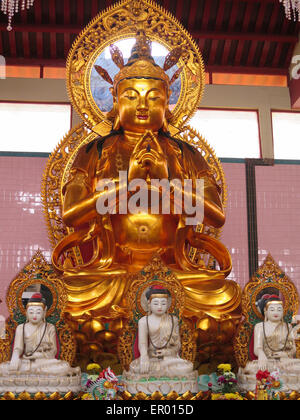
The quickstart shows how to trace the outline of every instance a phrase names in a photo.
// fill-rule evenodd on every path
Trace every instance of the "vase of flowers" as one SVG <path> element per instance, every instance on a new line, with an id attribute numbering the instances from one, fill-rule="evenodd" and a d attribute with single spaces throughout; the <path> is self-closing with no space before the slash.
<path id="1" fill-rule="evenodd" d="M 232 369 L 230 364 L 220 364 L 218 367 L 218 371 L 220 375 L 218 377 L 217 381 L 219 385 L 221 388 L 223 394 L 232 394 L 236 393 L 237 389 L 237 382 L 236 375 L 230 370 Z"/>

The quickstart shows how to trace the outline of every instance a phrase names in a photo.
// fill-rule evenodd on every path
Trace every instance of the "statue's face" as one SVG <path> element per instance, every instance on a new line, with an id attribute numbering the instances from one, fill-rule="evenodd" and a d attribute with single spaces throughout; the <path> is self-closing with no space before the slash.
<path id="1" fill-rule="evenodd" d="M 45 311 L 42 306 L 29 306 L 27 309 L 27 318 L 30 323 L 34 324 L 38 324 L 43 321 L 43 320 L 45 316 Z"/>
<path id="2" fill-rule="evenodd" d="M 124 130 L 142 133 L 146 130 L 151 130 L 155 132 L 162 128 L 168 103 L 168 94 L 166 86 L 164 82 L 160 80 L 150 79 L 128 79 L 120 82 L 117 91 L 117 99 L 119 111 L 120 123 Z"/>
<path id="3" fill-rule="evenodd" d="M 157 298 L 153 297 L 151 301 L 150 306 L 151 313 L 160 316 L 166 313 L 167 313 L 169 305 L 168 304 L 168 299 L 166 298 Z"/>
<path id="4" fill-rule="evenodd" d="M 273 304 L 270 304 L 267 309 L 267 319 L 274 322 L 279 321 L 281 321 L 283 318 L 283 307 L 281 303 L 277 303 Z"/>

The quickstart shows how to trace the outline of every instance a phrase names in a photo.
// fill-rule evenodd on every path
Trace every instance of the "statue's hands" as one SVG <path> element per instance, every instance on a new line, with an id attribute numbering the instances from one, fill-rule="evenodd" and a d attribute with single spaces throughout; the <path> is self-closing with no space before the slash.
<path id="1" fill-rule="evenodd" d="M 273 357 L 277 359 L 289 359 L 289 356 L 287 352 L 282 351 L 280 352 L 273 353 Z"/>
<path id="2" fill-rule="evenodd" d="M 258 369 L 263 371 L 267 370 L 268 359 L 267 358 L 265 354 L 260 354 L 258 358 Z"/>
<path id="3" fill-rule="evenodd" d="M 176 348 L 170 348 L 166 349 L 156 350 L 156 356 L 159 357 L 167 357 L 165 356 L 172 357 L 176 357 Z"/>
<path id="4" fill-rule="evenodd" d="M 14 356 L 10 362 L 9 367 L 9 371 L 17 371 L 15 372 L 19 371 L 21 364 L 21 359 L 19 358 L 14 358 Z"/>
<path id="5" fill-rule="evenodd" d="M 148 356 L 141 356 L 140 361 L 140 370 L 141 374 L 145 374 L 149 373 L 150 367 L 150 361 Z"/>
<path id="6" fill-rule="evenodd" d="M 129 169 L 128 178 L 129 182 L 134 179 L 146 179 L 148 174 L 151 179 L 168 179 L 168 170 L 167 159 L 158 140 L 156 136 L 152 135 L 149 141 L 143 137 L 136 145 L 132 154 L 129 165 Z"/>

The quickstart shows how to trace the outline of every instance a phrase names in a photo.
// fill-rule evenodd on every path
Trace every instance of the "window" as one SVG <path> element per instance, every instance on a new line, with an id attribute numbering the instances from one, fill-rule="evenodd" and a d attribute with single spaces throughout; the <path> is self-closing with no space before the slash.
<path id="1" fill-rule="evenodd" d="M 259 132 L 258 115 L 256 111 L 222 110 L 218 110 L 200 109 L 191 120 L 189 124 L 199 132 L 214 149 L 218 158 L 260 158 L 260 139 Z"/>
<path id="2" fill-rule="evenodd" d="M 0 103 L 0 152 L 20 152 L 43 153 L 51 153 L 60 141 L 70 129 L 71 125 L 71 105 L 39 104 L 9 103 Z"/>
<path id="3" fill-rule="evenodd" d="M 272 112 L 273 133 L 274 145 L 274 159 L 291 160 L 300 160 L 300 140 L 299 136 L 300 130 L 300 112 Z"/>

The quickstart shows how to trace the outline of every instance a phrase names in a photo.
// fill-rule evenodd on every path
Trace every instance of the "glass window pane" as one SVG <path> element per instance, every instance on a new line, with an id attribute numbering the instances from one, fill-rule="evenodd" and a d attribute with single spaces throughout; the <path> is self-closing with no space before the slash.
<path id="1" fill-rule="evenodd" d="M 70 129 L 71 123 L 71 105 L 39 104 L 5 103 L 0 103 L 0 151 L 5 152 L 23 152 L 50 153 Z"/>
<path id="2" fill-rule="evenodd" d="M 200 109 L 191 120 L 188 124 L 197 130 L 215 150 L 216 154 L 219 158 L 260 158 L 260 142 L 258 116 L 256 111 L 216 110 Z"/>
<path id="3" fill-rule="evenodd" d="M 273 112 L 272 115 L 273 127 L 274 149 L 274 155 L 275 159 L 292 160 L 300 160 L 300 140 L 299 136 L 300 130 L 300 113 L 294 112 Z"/>

